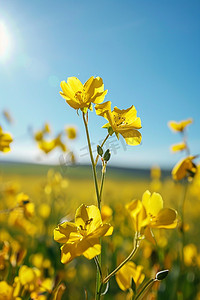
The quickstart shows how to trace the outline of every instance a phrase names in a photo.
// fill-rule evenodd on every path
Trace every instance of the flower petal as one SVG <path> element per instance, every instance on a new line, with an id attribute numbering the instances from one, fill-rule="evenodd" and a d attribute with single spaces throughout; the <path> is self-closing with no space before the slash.
<path id="1" fill-rule="evenodd" d="M 66 100 L 70 100 L 71 99 L 75 100 L 74 97 L 75 93 L 74 92 L 68 84 L 64 81 L 62 81 L 60 85 L 63 92 L 61 92 L 59 93 L 63 96 L 64 95 Z"/>
<path id="2" fill-rule="evenodd" d="M 196 168 L 192 160 L 196 158 L 196 156 L 189 156 L 185 158 L 180 160 L 174 167 L 172 171 L 172 176 L 174 180 L 180 180 L 187 176 L 188 172 L 188 170 L 196 172 Z"/>
<path id="3" fill-rule="evenodd" d="M 61 248 L 61 262 L 64 264 L 68 263 L 77 256 L 76 251 L 76 243 L 68 243 L 64 244 Z"/>
<path id="4" fill-rule="evenodd" d="M 93 258 L 101 253 L 101 246 L 99 240 L 100 239 L 92 238 L 90 239 L 82 239 L 84 240 L 80 243 L 79 244 L 79 248 L 82 247 L 82 250 L 87 249 L 82 253 L 87 259 L 91 259 Z"/>
<path id="5" fill-rule="evenodd" d="M 101 104 L 96 104 L 95 106 L 96 114 L 104 117 L 107 112 L 111 112 L 111 101 L 108 101 Z"/>
<path id="6" fill-rule="evenodd" d="M 68 86 L 69 86 L 74 93 L 74 94 L 79 91 L 82 91 L 83 89 L 83 85 L 80 80 L 76 77 L 69 77 L 67 81 Z"/>
<path id="7" fill-rule="evenodd" d="M 145 208 L 141 201 L 139 200 L 133 200 L 128 204 L 127 203 L 126 208 L 130 214 L 131 217 L 134 225 L 135 229 L 136 232 L 140 232 L 143 226 L 144 227 L 147 225 L 148 221 Z"/>
<path id="8" fill-rule="evenodd" d="M 60 93 L 60 94 L 72 108 L 77 109 L 81 108 L 80 107 L 80 103 L 76 102 L 78 101 L 73 100 L 69 100 L 69 98 L 65 96 L 65 94 L 61 92 Z"/>
<path id="9" fill-rule="evenodd" d="M 135 145 L 139 145 L 141 143 L 142 137 L 140 132 L 136 130 L 132 129 L 127 129 L 129 130 L 118 130 L 118 131 L 124 138 L 127 144 L 130 145 L 134 146 Z"/>
<path id="10" fill-rule="evenodd" d="M 155 220 L 151 223 L 151 227 L 158 228 L 167 228 L 169 229 L 176 228 L 178 220 L 177 219 L 177 214 L 176 210 L 168 208 L 165 208 L 160 210 Z"/>
<path id="11" fill-rule="evenodd" d="M 163 201 L 162 197 L 159 193 L 155 193 L 155 191 L 151 196 L 150 198 L 149 196 L 149 201 L 147 202 L 145 207 L 147 212 L 150 216 L 154 216 L 155 217 L 163 207 Z"/>
<path id="12" fill-rule="evenodd" d="M 140 284 L 141 284 L 144 279 L 144 274 L 142 274 L 143 267 L 141 266 L 136 266 L 132 261 L 128 261 L 116 274 L 116 280 L 120 288 L 124 291 L 125 291 L 130 288 L 131 288 L 132 284 L 132 278 L 134 281 L 137 288 Z"/>
<path id="13" fill-rule="evenodd" d="M 60 243 L 65 243 L 69 241 L 74 241 L 78 240 L 83 237 L 82 236 L 78 231 L 78 229 L 76 225 L 70 222 L 65 222 L 63 223 L 58 225 L 58 227 L 54 229 L 54 240 Z"/>
<path id="14" fill-rule="evenodd" d="M 103 224 L 103 225 L 99 227 L 94 231 L 92 232 L 92 236 L 95 237 L 100 237 L 112 235 L 113 229 L 113 227 L 109 224 Z"/>
<path id="15" fill-rule="evenodd" d="M 89 206 L 83 204 L 77 209 L 75 217 L 75 224 L 79 227 L 83 228 L 87 230 L 87 235 L 91 233 L 96 230 L 96 229 L 102 225 L 102 221 L 100 212 L 97 206 L 93 205 Z"/>

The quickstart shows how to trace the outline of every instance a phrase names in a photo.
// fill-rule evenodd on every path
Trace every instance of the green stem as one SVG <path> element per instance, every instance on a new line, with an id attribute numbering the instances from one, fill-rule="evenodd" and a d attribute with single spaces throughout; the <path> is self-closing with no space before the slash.
<path id="1" fill-rule="evenodd" d="M 105 138 L 100 146 L 102 148 L 109 137 L 111 135 L 108 134 Z M 99 154 L 97 154 L 95 161 L 95 166 L 96 166 L 99 158 Z"/>
<path id="2" fill-rule="evenodd" d="M 103 283 L 104 284 L 108 282 L 112 276 L 113 276 L 128 262 L 136 253 L 139 247 L 140 243 L 141 240 L 139 239 L 138 234 L 137 232 L 135 238 L 134 243 L 134 247 L 133 249 L 126 259 L 119 265 L 108 275 L 104 278 Z"/>
<path id="3" fill-rule="evenodd" d="M 184 268 L 184 253 L 185 237 L 185 227 L 184 229 L 185 225 L 185 206 L 187 193 L 188 187 L 188 182 L 185 183 L 183 198 L 181 208 L 181 216 L 182 220 L 181 229 L 182 238 L 181 255 L 182 253 L 181 258 L 181 267 L 183 271 Z"/>
<path id="4" fill-rule="evenodd" d="M 135 296 L 134 300 L 138 300 L 143 299 L 143 298 L 148 291 L 152 286 L 155 281 L 158 281 L 155 279 L 150 279 L 145 285 L 139 293 Z"/>
<path id="5" fill-rule="evenodd" d="M 118 271 L 135 255 L 140 244 L 139 234 L 140 233 L 136 232 L 134 242 L 134 247 L 133 249 L 126 259 L 119 265 L 108 275 L 103 279 L 97 293 L 96 300 L 100 300 L 101 299 L 101 295 L 103 287 L 104 284 L 108 283 L 108 282 L 112 276 L 114 276 L 117 272 Z"/>
<path id="6" fill-rule="evenodd" d="M 83 119 L 83 120 L 85 127 L 87 139 L 89 150 L 92 167 L 93 173 L 93 175 L 95 186 L 97 201 L 99 210 L 101 210 L 101 202 L 98 185 L 96 169 L 96 165 L 95 165 L 93 156 L 92 151 L 90 139 L 87 122 L 85 117 L 85 113 L 84 112 L 82 113 Z M 96 280 L 96 299 L 98 299 L 98 292 L 100 288 L 101 282 L 101 253 L 98 257 L 98 261 Z M 101 239 L 100 241 L 100 246 L 101 244 Z M 95 261 L 96 262 L 97 264 L 97 261 Z"/>
<path id="7" fill-rule="evenodd" d="M 185 142 L 186 147 L 185 152 L 186 150 L 186 155 L 189 156 L 190 154 L 190 150 L 187 142 L 187 138 L 185 130 L 180 134 L 182 134 L 183 140 L 184 144 Z"/>
<path id="8" fill-rule="evenodd" d="M 98 260 L 98 256 L 97 256 L 93 258 L 95 259 L 94 260 L 96 264 L 97 268 L 99 271 L 99 273 L 102 280 L 102 274 L 99 258 Z"/>
<path id="9" fill-rule="evenodd" d="M 105 175 L 106 170 L 102 169 L 101 183 L 100 188 L 100 202 L 102 199 L 102 195 L 103 187 L 104 183 Z"/>
<path id="10" fill-rule="evenodd" d="M 96 167 L 94 161 L 94 157 L 93 159 L 91 144 L 89 134 L 86 118 L 85 120 L 85 114 L 83 111 L 82 116 L 83 114 L 83 119 L 85 127 L 87 139 L 89 150 L 91 162 L 92 164 L 93 176 L 95 184 L 96 193 L 98 206 L 99 210 L 101 207 L 100 198 L 98 184 L 97 180 Z"/>

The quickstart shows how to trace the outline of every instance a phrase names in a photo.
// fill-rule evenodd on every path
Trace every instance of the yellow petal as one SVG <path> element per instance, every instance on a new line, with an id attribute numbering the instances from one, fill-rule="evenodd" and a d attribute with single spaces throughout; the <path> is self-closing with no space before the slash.
<path id="1" fill-rule="evenodd" d="M 196 167 L 192 161 L 192 160 L 196 158 L 196 156 L 189 156 L 185 158 L 180 160 L 174 167 L 172 171 L 172 176 L 174 180 L 180 180 L 187 176 L 188 174 L 188 170 L 195 172 L 196 172 Z"/>
<path id="2" fill-rule="evenodd" d="M 91 259 L 100 254 L 101 252 L 101 246 L 99 240 L 99 239 L 92 238 L 90 239 L 85 239 L 81 242 L 83 243 L 79 243 L 79 247 L 82 247 L 82 250 L 86 249 L 85 250 L 83 253 L 83 254 L 87 259 Z"/>
<path id="3" fill-rule="evenodd" d="M 99 227 L 94 231 L 92 232 L 92 236 L 95 237 L 101 237 L 111 235 L 113 231 L 113 227 L 111 225 L 107 224 L 103 224 L 103 225 Z"/>
<path id="4" fill-rule="evenodd" d="M 63 264 L 67 264 L 68 263 L 72 260 L 77 256 L 76 249 L 76 243 L 68 243 L 64 244 L 61 248 L 61 261 Z"/>
<path id="5" fill-rule="evenodd" d="M 123 119 L 127 126 L 131 126 L 132 128 L 139 129 L 141 128 L 141 122 L 140 118 L 137 117 L 137 111 L 133 105 L 130 108 L 126 109 L 122 109 L 122 110 L 116 107 L 114 107 L 113 114 L 117 117 L 121 119 Z"/>
<path id="6" fill-rule="evenodd" d="M 144 279 L 144 274 L 142 274 L 143 267 L 141 266 L 136 266 L 132 261 L 128 261 L 116 274 L 116 280 L 121 290 L 125 291 L 130 288 L 131 288 L 132 282 L 132 278 L 134 281 L 137 288 L 140 284 L 141 284 Z"/>
<path id="7" fill-rule="evenodd" d="M 178 220 L 177 219 L 177 212 L 173 209 L 167 208 L 163 208 L 165 209 L 160 210 L 157 216 L 153 222 L 151 223 L 151 227 L 160 228 L 167 228 L 169 229 L 176 228 Z"/>
<path id="8" fill-rule="evenodd" d="M 150 226 L 147 226 L 144 231 L 144 235 L 146 239 L 150 242 L 155 245 L 156 243 L 153 233 L 149 227 Z"/>
<path id="9" fill-rule="evenodd" d="M 97 228 L 101 226 L 102 222 L 101 215 L 99 210 L 98 207 L 94 206 L 95 205 L 87 206 L 83 204 L 77 209 L 75 217 L 75 222 L 78 227 L 81 227 L 87 230 L 87 234 L 89 234 L 96 230 Z"/>
<path id="10" fill-rule="evenodd" d="M 145 227 L 147 224 L 147 217 L 145 208 L 140 200 L 133 200 L 128 204 L 127 203 L 126 208 L 130 214 L 131 217 L 134 225 L 135 229 L 136 232 L 140 232 L 142 227 Z"/>
<path id="11" fill-rule="evenodd" d="M 69 238 L 71 242 L 74 241 L 78 240 L 83 237 L 82 236 L 78 231 L 78 229 L 76 225 L 70 222 L 65 222 L 63 223 L 58 225 L 58 227 L 54 229 L 54 240 L 60 243 L 65 243 L 69 241 Z"/>
<path id="12" fill-rule="evenodd" d="M 67 81 L 68 86 L 69 86 L 74 93 L 79 92 L 77 91 L 81 91 L 83 90 L 83 86 L 81 82 L 78 78 L 74 77 L 69 77 Z"/>
<path id="13" fill-rule="evenodd" d="M 94 104 L 98 104 L 103 102 L 106 94 L 107 94 L 108 90 L 103 91 L 105 92 L 100 93 L 96 93 L 94 97 L 93 96 L 92 101 Z"/>
<path id="14" fill-rule="evenodd" d="M 133 129 L 130 129 L 126 130 L 122 130 L 124 131 L 118 130 L 118 131 L 124 138 L 126 142 L 128 145 L 132 145 L 133 146 L 138 145 L 140 144 L 142 139 L 141 134 L 139 131 Z"/>
<path id="15" fill-rule="evenodd" d="M 6 281 L 0 281 L 0 299 L 3 300 L 11 300 L 12 298 L 13 287 L 9 285 L 8 284 Z"/>
<path id="16" fill-rule="evenodd" d="M 169 128 L 176 132 L 179 132 L 177 131 L 182 132 L 185 128 L 185 127 L 193 122 L 193 119 L 189 118 L 191 119 L 184 120 L 179 122 L 173 121 L 169 121 L 168 124 Z"/>
<path id="17" fill-rule="evenodd" d="M 65 264 L 69 262 L 76 257 L 81 256 L 79 255 L 84 255 L 87 259 L 91 259 L 100 254 L 101 250 L 101 247 L 98 238 L 89 237 L 85 237 L 79 242 L 72 243 L 68 243 L 64 244 L 61 248 L 61 262 Z"/>
<path id="18" fill-rule="evenodd" d="M 162 196 L 158 193 L 156 193 L 154 192 L 149 199 L 149 200 L 146 204 L 145 209 L 146 207 L 147 214 L 149 214 L 151 216 L 157 216 L 157 215 L 159 212 L 163 207 L 163 201 Z"/>
<path id="19" fill-rule="evenodd" d="M 19 279 L 22 285 L 24 285 L 28 283 L 33 283 L 36 278 L 36 276 L 32 268 L 30 268 L 25 265 L 21 266 L 21 267 L 19 271 Z"/>
<path id="20" fill-rule="evenodd" d="M 186 149 L 187 147 L 185 143 L 184 142 L 182 143 L 176 144 L 171 146 L 171 151 L 174 152 L 182 151 Z"/>
<path id="21" fill-rule="evenodd" d="M 60 92 L 60 94 L 72 108 L 77 109 L 81 108 L 80 107 L 80 106 L 79 102 L 75 101 L 76 100 L 71 100 L 67 97 L 66 97 L 64 93 Z"/>
<path id="22" fill-rule="evenodd" d="M 75 100 L 74 97 L 75 93 L 74 92 L 68 84 L 64 81 L 62 81 L 60 85 L 63 92 L 60 92 L 61 95 L 66 97 L 64 98 L 67 100 L 73 99 L 74 100 Z"/>
<path id="23" fill-rule="evenodd" d="M 111 112 L 111 101 L 106 101 L 108 102 L 105 102 L 101 104 L 96 104 L 95 106 L 96 114 L 104 117 L 106 112 L 109 112 L 107 111 Z"/>
<path id="24" fill-rule="evenodd" d="M 85 83 L 84 85 L 85 93 L 87 93 L 89 97 L 93 97 L 92 96 L 94 92 L 94 86 L 93 88 L 94 82 L 94 76 L 91 76 Z"/>

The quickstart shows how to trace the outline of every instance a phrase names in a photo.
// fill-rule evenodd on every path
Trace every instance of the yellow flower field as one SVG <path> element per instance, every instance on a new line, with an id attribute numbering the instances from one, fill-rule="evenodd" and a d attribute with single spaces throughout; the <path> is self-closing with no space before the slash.
<path id="1" fill-rule="evenodd" d="M 69 77 L 66 82 L 62 81 L 60 95 L 66 100 L 66 104 L 81 119 L 87 142 L 91 165 L 76 164 L 76 158 L 69 141 L 76 139 L 77 129 L 71 125 L 67 126 L 57 134 L 53 134 L 51 126 L 47 123 L 39 130 L 31 132 L 32 139 L 44 157 L 57 150 L 68 155 L 68 164 L 63 163 L 63 156 L 61 156 L 60 165 L 54 166 L 7 162 L 1 164 L 0 185 L 0 299 L 14 300 L 27 299 L 39 300 L 84 299 L 117 299 L 141 300 L 166 299 L 175 300 L 200 299 L 200 242 L 197 238 L 200 234 L 199 218 L 200 206 L 200 168 L 197 162 L 198 155 L 191 155 L 185 128 L 192 123 L 192 119 L 178 122 L 174 121 L 168 122 L 170 129 L 181 135 L 183 147 L 172 147 L 174 152 L 182 151 L 184 157 L 170 170 L 162 170 L 157 166 L 150 169 L 122 169 L 109 166 L 113 156 L 112 149 L 108 148 L 106 142 L 111 136 L 119 140 L 120 134 L 127 145 L 134 148 L 142 143 L 142 122 L 134 105 L 126 109 L 120 109 L 116 107 L 111 111 L 111 101 L 103 102 L 106 95 L 102 78 L 91 76 L 84 85 L 75 77 Z M 95 118 L 103 117 L 109 122 L 102 127 L 108 131 L 103 141 L 96 147 L 97 153 L 93 153 L 90 133 L 91 123 L 90 114 L 94 114 Z M 4 156 L 11 151 L 15 139 L 0 126 L 0 150 Z"/>
<path id="2" fill-rule="evenodd" d="M 1 196 L 1 239 L 0 268 L 1 282 L 0 299 L 42 299 L 47 299 L 49 294 L 56 289 L 56 293 L 63 293 L 62 299 L 93 299 L 96 269 L 95 263 L 83 257 L 79 257 L 66 264 L 60 263 L 60 245 L 53 240 L 53 230 L 61 219 L 73 222 L 76 209 L 82 203 L 89 205 L 94 204 L 94 188 L 90 173 L 90 169 L 78 166 L 67 171 L 63 177 L 61 167 L 51 168 L 38 166 L 32 169 L 27 165 L 21 166 L 20 171 L 16 165 L 11 166 L 1 165 L 1 184 L 0 188 Z M 164 282 L 154 284 L 145 299 L 176 299 L 176 293 L 187 293 L 187 299 L 198 299 L 199 288 L 197 283 L 200 279 L 199 273 L 200 267 L 200 245 L 197 237 L 200 233 L 199 221 L 200 201 L 196 188 L 197 182 L 193 182 L 190 186 L 187 197 L 185 210 L 187 214 L 185 220 L 184 268 L 181 272 L 181 283 L 177 286 L 179 279 L 179 262 L 181 254 L 181 230 L 179 217 L 178 228 L 174 230 L 154 229 L 156 244 L 150 241 L 141 241 L 141 247 L 133 261 L 140 269 L 133 269 L 133 276 L 128 273 L 135 281 L 136 287 L 149 279 L 162 269 L 170 269 L 169 275 Z M 132 221 L 125 206 L 133 199 L 140 199 L 143 193 L 147 188 L 151 191 L 155 186 L 149 171 L 137 180 L 134 175 L 124 174 L 124 178 L 115 170 L 111 169 L 107 175 L 105 187 L 103 193 L 103 204 L 107 205 L 103 211 L 107 216 L 105 221 L 110 223 L 114 228 L 112 236 L 103 238 L 102 253 L 104 254 L 102 270 L 105 274 L 119 263 L 131 252 L 134 228 Z M 165 207 L 172 207 L 179 211 L 184 186 L 179 183 L 173 182 L 169 174 L 161 180 L 158 191 L 163 197 Z M 131 299 L 132 293 L 130 289 L 131 285 L 127 289 L 127 282 L 119 283 L 120 274 L 115 278 L 111 278 L 109 290 L 103 299 Z M 30 202 L 25 201 L 24 206 L 18 204 L 17 199 L 21 191 L 29 196 Z M 34 215 L 26 216 L 25 212 L 26 206 L 30 203 L 34 204 Z M 80 173 L 88 174 L 84 180 L 80 178 Z M 54 299 L 61 299 L 54 293 Z M 142 275 L 136 271 L 141 272 L 140 265 L 142 269 Z M 10 291 L 14 291 L 11 298 Z"/>

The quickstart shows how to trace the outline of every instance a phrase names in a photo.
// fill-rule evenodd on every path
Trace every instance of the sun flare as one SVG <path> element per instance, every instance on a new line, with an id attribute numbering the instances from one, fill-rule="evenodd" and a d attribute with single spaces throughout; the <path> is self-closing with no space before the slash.
<path id="1" fill-rule="evenodd" d="M 0 61 L 4 61 L 3 62 L 7 61 L 10 56 L 11 50 L 11 40 L 9 32 L 7 28 L 7 27 L 4 22 L 0 21 Z"/>

